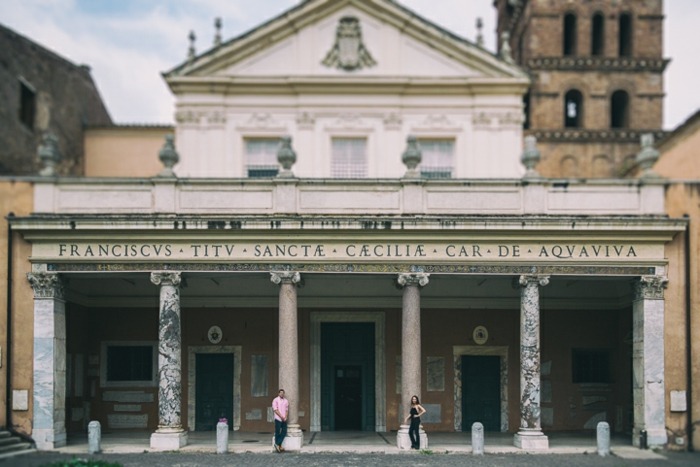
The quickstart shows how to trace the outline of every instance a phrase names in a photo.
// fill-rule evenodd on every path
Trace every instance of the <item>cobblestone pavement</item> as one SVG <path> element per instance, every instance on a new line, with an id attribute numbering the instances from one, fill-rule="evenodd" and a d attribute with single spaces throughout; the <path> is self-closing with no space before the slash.
<path id="1" fill-rule="evenodd" d="M 637 467 L 667 466 L 674 467 L 696 467 L 700 465 L 700 453 L 663 453 L 655 459 L 626 459 L 614 456 L 602 457 L 592 454 L 511 454 L 476 456 L 464 454 L 439 454 L 427 452 L 410 452 L 393 454 L 317 453 L 285 453 L 281 454 L 247 453 L 218 455 L 210 453 L 152 453 L 130 454 L 106 454 L 94 456 L 77 456 L 81 459 L 100 460 L 121 465 L 125 467 L 137 466 L 162 467 L 265 466 L 346 467 L 403 466 L 465 466 L 494 467 L 498 466 L 567 467 L 609 466 L 618 467 L 632 466 Z M 75 455 L 55 453 L 38 452 L 17 457 L 0 462 L 0 466 L 25 467 L 37 467 L 50 465 L 60 461 L 66 462 L 76 458 Z"/>

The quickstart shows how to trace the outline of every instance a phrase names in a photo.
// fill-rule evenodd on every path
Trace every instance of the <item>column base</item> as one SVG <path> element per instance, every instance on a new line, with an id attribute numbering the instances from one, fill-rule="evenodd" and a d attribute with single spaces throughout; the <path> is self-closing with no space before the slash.
<path id="1" fill-rule="evenodd" d="M 519 432 L 514 435 L 514 445 L 519 448 L 525 450 L 546 450 L 549 448 L 548 437 L 538 430 L 539 431 L 523 431 Z"/>
<path id="2" fill-rule="evenodd" d="M 61 432 L 57 433 L 55 429 L 35 429 L 32 430 L 32 437 L 35 442 L 37 450 L 52 450 L 56 448 L 66 446 L 67 442 L 67 436 L 65 432 Z"/>
<path id="3" fill-rule="evenodd" d="M 411 442 L 409 434 L 409 429 L 410 425 L 401 424 L 399 429 L 397 433 L 397 448 L 400 450 L 411 450 Z M 420 449 L 428 449 L 428 438 L 427 434 L 424 430 L 422 424 L 419 428 Z"/>
<path id="4" fill-rule="evenodd" d="M 184 431 L 167 431 L 161 432 L 157 431 L 152 434 L 150 440 L 150 448 L 157 450 L 178 450 L 187 445 L 188 439 L 188 432 L 183 430 Z"/>
<path id="5" fill-rule="evenodd" d="M 287 435 L 282 442 L 282 446 L 285 451 L 297 452 L 301 450 L 303 443 L 304 439 L 303 432 L 298 424 L 288 425 Z M 274 449 L 275 438 L 273 434 L 272 441 L 272 445 Z"/>

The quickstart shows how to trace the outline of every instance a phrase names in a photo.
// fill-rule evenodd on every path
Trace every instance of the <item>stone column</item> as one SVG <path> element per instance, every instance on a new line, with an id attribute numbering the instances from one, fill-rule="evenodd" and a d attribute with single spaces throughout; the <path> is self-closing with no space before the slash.
<path id="1" fill-rule="evenodd" d="M 546 286 L 549 282 L 549 276 L 543 275 L 521 275 L 519 281 L 521 288 L 520 349 L 520 391 L 521 395 L 520 404 L 521 421 L 519 430 L 514 437 L 515 446 L 527 450 L 548 449 L 548 437 L 544 435 L 541 428 L 540 385 L 540 311 L 539 286 Z"/>
<path id="2" fill-rule="evenodd" d="M 403 421 L 410 407 L 410 399 L 414 394 L 421 398 L 421 378 L 422 374 L 421 359 L 420 287 L 426 286 L 429 281 L 429 274 L 420 273 L 400 274 L 397 281 L 399 285 L 403 287 L 401 343 L 401 398 L 399 414 L 400 420 Z M 401 449 L 410 449 L 410 439 L 408 435 L 408 425 L 402 424 L 397 434 L 397 446 Z M 427 436 L 421 428 L 420 433 L 420 444 L 423 449 L 427 448 L 428 443 Z"/>
<path id="3" fill-rule="evenodd" d="M 38 450 L 50 450 L 66 445 L 65 409 L 66 391 L 66 323 L 63 279 L 55 273 L 38 272 L 26 274 L 34 293 L 33 398 L 33 427 L 32 434 Z"/>
<path id="4" fill-rule="evenodd" d="M 181 334 L 180 313 L 180 294 L 179 287 L 181 280 L 181 272 L 151 272 L 151 282 L 160 287 L 159 338 L 158 360 L 159 392 L 158 397 L 159 417 L 158 428 L 151 436 L 150 444 L 152 449 L 175 450 L 187 445 L 188 436 L 182 425 L 181 418 L 182 396 Z"/>
<path id="5" fill-rule="evenodd" d="M 278 375 L 280 388 L 284 389 L 289 403 L 288 426 L 288 433 L 283 443 L 284 449 L 290 451 L 299 451 L 303 445 L 303 434 L 298 421 L 299 387 L 298 323 L 297 310 L 297 293 L 296 286 L 301 280 L 299 272 L 285 271 L 280 272 L 271 272 L 271 281 L 279 286 L 279 340 L 278 347 L 279 357 L 278 364 L 279 368 Z"/>
<path id="6" fill-rule="evenodd" d="M 647 447 L 662 447 L 668 442 L 665 427 L 664 343 L 664 291 L 668 282 L 667 278 L 659 276 L 642 276 L 634 283 L 633 322 L 633 400 L 634 413 L 633 444 L 639 447 L 641 431 L 646 429 Z"/>

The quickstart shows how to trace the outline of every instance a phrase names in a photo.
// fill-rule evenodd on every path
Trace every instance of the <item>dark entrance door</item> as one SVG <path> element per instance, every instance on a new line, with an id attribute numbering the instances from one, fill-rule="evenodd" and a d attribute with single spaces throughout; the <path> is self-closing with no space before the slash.
<path id="1" fill-rule="evenodd" d="M 232 353 L 226 354 L 196 354 L 196 400 L 195 431 L 202 431 L 214 430 L 219 419 L 225 417 L 229 422 L 229 428 L 232 428 L 233 410 L 233 375 L 234 357 Z"/>
<path id="2" fill-rule="evenodd" d="M 375 430 L 374 353 L 375 342 L 374 331 L 374 323 L 351 323 L 321 323 L 321 429 L 325 431 L 332 430 L 356 430 L 371 431 Z"/>
<path id="3" fill-rule="evenodd" d="M 334 403 L 335 407 L 335 430 L 362 430 L 362 367 L 359 365 L 344 365 L 335 367 L 335 399 Z"/>
<path id="4" fill-rule="evenodd" d="M 462 431 L 470 431 L 473 423 L 478 421 L 483 424 L 485 431 L 500 431 L 501 408 L 500 403 L 500 356 L 462 356 L 461 362 L 462 366 Z"/>

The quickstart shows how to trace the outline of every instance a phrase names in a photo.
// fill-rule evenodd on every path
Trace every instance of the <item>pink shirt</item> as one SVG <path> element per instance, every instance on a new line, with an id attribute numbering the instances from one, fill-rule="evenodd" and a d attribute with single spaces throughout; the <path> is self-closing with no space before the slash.
<path id="1" fill-rule="evenodd" d="M 289 404 L 288 399 L 277 396 L 273 401 L 272 406 L 273 412 L 276 410 L 286 418 L 288 414 L 288 408 Z M 283 421 L 275 412 L 274 417 L 276 420 Z"/>

